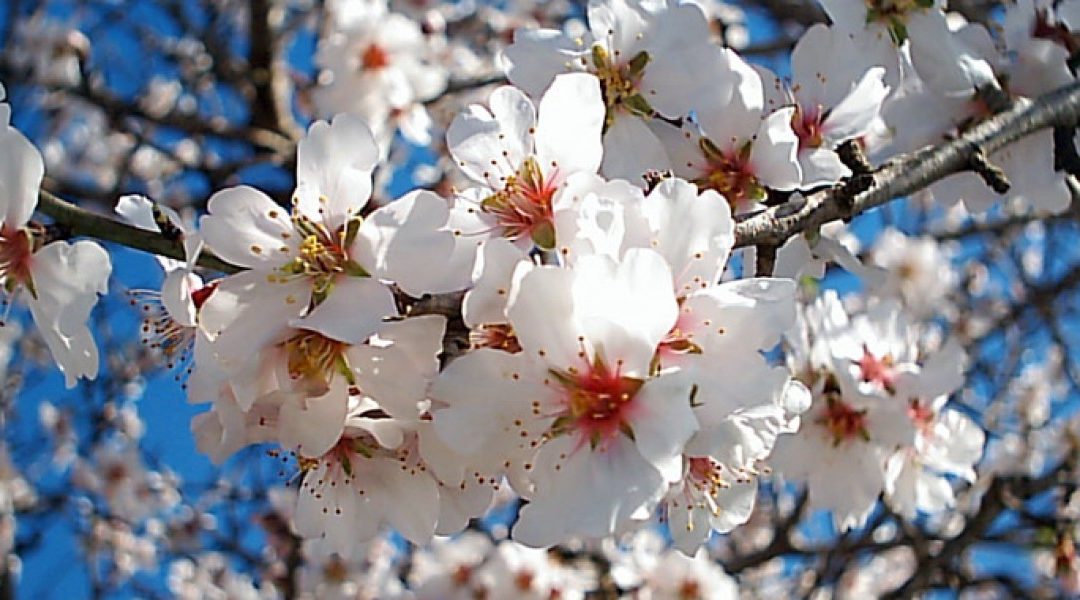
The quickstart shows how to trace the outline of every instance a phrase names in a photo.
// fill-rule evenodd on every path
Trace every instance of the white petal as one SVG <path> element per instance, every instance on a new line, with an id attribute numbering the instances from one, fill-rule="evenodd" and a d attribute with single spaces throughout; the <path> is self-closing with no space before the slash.
<path id="1" fill-rule="evenodd" d="M 192 293 L 200 287 L 202 283 L 197 276 L 185 270 L 173 270 L 167 274 L 162 285 L 161 296 L 162 304 L 173 319 L 180 325 L 184 327 L 194 327 L 196 323 L 196 314 L 197 310 L 192 299 Z"/>
<path id="2" fill-rule="evenodd" d="M 944 13 L 936 10 L 915 12 L 908 16 L 907 31 L 911 41 L 912 62 L 919 76 L 928 87 L 944 95 L 970 97 L 979 86 L 997 82 L 992 67 L 975 49 L 970 48 L 949 31 Z"/>
<path id="3" fill-rule="evenodd" d="M 510 64 L 507 74 L 509 80 L 534 98 L 539 98 L 557 74 L 580 68 L 579 57 L 583 49 L 560 31 L 551 29 L 538 29 L 518 28 L 514 34 L 514 43 L 504 50 L 504 55 Z"/>
<path id="4" fill-rule="evenodd" d="M 44 165 L 42 155 L 32 143 L 17 130 L 5 123 L 0 128 L 0 153 L 4 158 L 0 162 L 0 217 L 4 226 L 11 228 L 20 228 L 27 223 L 37 203 L 39 191 L 44 172 Z"/>
<path id="5" fill-rule="evenodd" d="M 749 278 L 725 283 L 705 289 L 687 298 L 682 307 L 683 313 L 680 317 L 680 327 L 686 322 L 686 331 L 694 333 L 694 340 L 708 352 L 719 352 L 740 346 L 748 348 L 767 349 L 775 345 L 782 334 L 795 323 L 795 301 L 796 287 L 793 280 L 773 278 Z"/>
<path id="6" fill-rule="evenodd" d="M 794 189 L 801 184 L 802 176 L 797 157 L 799 141 L 791 127 L 791 121 L 794 111 L 792 107 L 775 111 L 767 116 L 761 123 L 751 154 L 750 163 L 756 176 L 764 185 L 781 190 Z"/>
<path id="7" fill-rule="evenodd" d="M 208 214 L 200 218 L 200 230 L 208 246 L 222 259 L 238 266 L 252 268 L 264 271 L 280 266 L 295 256 L 298 240 L 288 211 L 281 208 L 262 192 L 247 186 L 239 186 L 216 192 L 208 202 Z M 279 251 L 284 247 L 286 252 Z"/>
<path id="8" fill-rule="evenodd" d="M 449 214 L 446 202 L 436 194 L 425 190 L 416 190 L 376 210 L 364 220 L 352 249 L 353 258 L 374 276 L 396 282 L 405 293 L 418 298 L 426 293 L 439 293 L 449 291 L 441 288 L 452 280 L 451 289 L 464 274 L 447 277 L 445 262 L 438 258 L 451 257 L 455 247 L 454 234 L 445 228 Z"/>
<path id="9" fill-rule="evenodd" d="M 669 168 L 669 160 L 663 147 L 659 140 L 642 119 L 628 114 L 619 114 L 605 134 L 603 142 L 604 148 L 602 166 L 602 172 L 608 179 L 624 179 L 636 185 L 643 186 L 642 174 L 651 170 L 661 171 Z"/>
<path id="10" fill-rule="evenodd" d="M 447 142 L 449 150 L 458 166 L 473 180 L 498 188 L 502 187 L 502 177 L 508 177 L 516 172 L 533 149 L 533 129 L 536 124 L 536 116 L 533 104 L 519 89 L 509 86 L 504 86 L 495 90 L 489 98 L 490 110 L 475 104 L 454 119 L 447 131 Z"/>
<path id="11" fill-rule="evenodd" d="M 34 320 L 54 359 L 65 376 L 66 386 L 71 389 L 79 378 L 93 379 L 97 374 L 99 358 L 98 351 L 86 322 L 100 294 L 106 293 L 111 267 L 109 256 L 105 250 L 95 242 L 81 241 L 72 244 L 60 240 L 47 245 L 33 255 L 30 270 L 37 297 L 30 296 L 28 302 Z"/>
<path id="12" fill-rule="evenodd" d="M 556 195 L 553 209 L 558 251 L 564 264 L 574 265 L 581 256 L 596 254 L 604 254 L 615 260 L 620 258 L 625 248 L 635 246 L 647 247 L 651 238 L 649 226 L 643 213 L 644 196 L 642 189 L 623 180 L 606 180 L 597 175 L 589 173 L 576 173 L 568 178 L 560 192 Z"/>
<path id="13" fill-rule="evenodd" d="M 462 308 L 463 321 L 471 328 L 486 323 L 503 323 L 507 321 L 506 310 L 513 273 L 526 258 L 524 252 L 504 238 L 497 238 L 486 241 L 478 254 L 476 264 L 475 285 L 465 296 Z"/>
<path id="14" fill-rule="evenodd" d="M 575 277 L 573 291 L 574 307 L 586 339 L 591 342 L 597 355 L 606 360 L 609 366 L 616 360 L 622 361 L 622 372 L 628 376 L 645 378 L 648 374 L 649 366 L 657 347 L 675 324 L 678 314 L 678 308 L 671 284 L 671 271 L 661 255 L 650 249 L 635 248 L 628 250 L 619 264 L 604 256 L 598 255 L 582 257 L 574 268 Z"/>
<path id="15" fill-rule="evenodd" d="M 379 460 L 373 467 L 375 478 L 371 485 L 365 486 L 365 481 L 358 477 L 355 484 L 358 488 L 366 487 L 368 492 L 375 494 L 379 501 L 382 517 L 397 531 L 408 540 L 415 544 L 423 545 L 431 541 L 439 514 L 439 496 L 435 480 L 425 471 L 418 471 L 415 466 L 404 470 L 397 460 Z"/>
<path id="16" fill-rule="evenodd" d="M 833 144 L 865 135 L 880 115 L 882 104 L 890 91 L 883 81 L 885 73 L 884 68 L 876 67 L 867 71 L 851 92 L 832 108 L 828 116 L 822 124 L 823 134 L 827 141 Z"/>
<path id="17" fill-rule="evenodd" d="M 295 193 L 298 208 L 314 220 L 327 222 L 333 227 L 341 226 L 351 216 L 359 213 L 370 197 L 372 185 L 371 175 L 379 157 L 379 150 L 371 131 L 361 117 L 351 114 L 340 114 L 330 124 L 318 120 L 309 127 L 306 137 L 299 142 L 297 150 L 297 187 Z"/>
<path id="18" fill-rule="evenodd" d="M 620 438 L 618 443 L 607 444 L 605 451 L 591 451 L 586 447 L 576 447 L 577 441 L 570 436 L 563 436 L 544 444 L 535 459 L 534 473 L 535 491 L 530 502 L 521 511 L 513 532 L 513 539 L 531 547 L 544 547 L 563 542 L 573 534 L 596 538 L 610 535 L 627 524 L 636 513 L 653 508 L 667 487 L 661 474 L 640 455 L 635 445 L 628 438 Z"/>
<path id="19" fill-rule="evenodd" d="M 539 118 L 536 129 L 536 154 L 544 173 L 551 173 L 553 164 L 559 179 L 564 179 L 569 174 L 580 171 L 595 173 L 600 166 L 603 151 L 602 134 L 606 107 L 601 96 L 599 81 L 595 76 L 583 73 L 558 75 L 541 100 L 539 108 Z"/>
<path id="20" fill-rule="evenodd" d="M 583 333 L 576 320 L 576 308 L 571 290 L 575 280 L 575 273 L 565 269 L 553 267 L 537 267 L 525 274 L 513 291 L 506 313 L 524 352 L 533 357 L 540 356 L 542 361 L 562 371 L 579 364 L 578 352 L 580 348 L 579 338 Z"/>
<path id="21" fill-rule="evenodd" d="M 132 225 L 141 229 L 155 232 L 160 231 L 153 214 L 153 202 L 144 196 L 136 194 L 120 196 L 114 210 L 125 220 Z"/>
<path id="22" fill-rule="evenodd" d="M 442 350 L 442 339 L 446 318 L 439 315 L 423 315 L 385 324 L 378 332 L 379 339 L 393 343 L 388 347 L 366 345 L 353 347 L 349 353 L 349 364 L 356 374 L 358 384 L 364 394 L 373 397 L 392 417 L 418 419 L 418 403 L 426 398 L 427 389 L 437 372 L 438 364 L 437 356 Z"/>
<path id="23" fill-rule="evenodd" d="M 807 188 L 827 184 L 837 183 L 841 179 L 851 174 L 850 169 L 844 165 L 835 151 L 825 147 L 817 147 L 815 148 L 804 148 L 798 152 L 798 160 L 802 173 L 802 188 Z"/>
<path id="24" fill-rule="evenodd" d="M 682 456 L 684 445 L 698 428 L 698 423 L 690 404 L 691 381 L 677 375 L 667 375 L 647 381 L 633 398 L 634 410 L 631 426 L 638 452 L 661 473 L 670 484 L 678 481 L 682 475 Z"/>
<path id="25" fill-rule="evenodd" d="M 654 234 L 652 246 L 666 258 L 676 276 L 675 285 L 677 295 L 682 296 L 702 287 L 717 283 L 734 242 L 734 226 L 729 205 L 722 195 L 710 190 L 698 195 L 696 186 L 680 179 L 667 179 L 655 188 L 642 205 Z"/>
<path id="26" fill-rule="evenodd" d="M 305 457 L 318 458 L 330 450 L 338 442 L 344 428 L 347 405 L 346 383 L 342 377 L 335 377 L 330 389 L 321 397 L 293 397 L 285 401 L 281 406 L 278 435 L 282 446 L 293 450 Z"/>
<path id="27" fill-rule="evenodd" d="M 387 286 L 371 278 L 365 277 L 339 276 L 336 280 L 333 288 L 328 297 L 305 316 L 290 320 L 289 325 L 317 331 L 330 338 L 354 344 L 359 344 L 377 330 L 385 317 L 397 316 L 397 310 L 392 293 Z"/>

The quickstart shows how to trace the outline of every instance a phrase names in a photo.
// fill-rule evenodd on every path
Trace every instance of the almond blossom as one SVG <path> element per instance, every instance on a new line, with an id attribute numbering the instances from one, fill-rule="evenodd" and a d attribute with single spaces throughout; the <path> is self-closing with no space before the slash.
<path id="1" fill-rule="evenodd" d="M 836 27 L 851 38 L 865 66 L 881 65 L 886 69 L 885 83 L 890 86 L 899 85 L 904 50 L 909 49 L 912 64 L 920 77 L 942 95 L 967 95 L 980 86 L 993 82 L 993 73 L 985 60 L 973 53 L 951 34 L 944 11 L 945 1 L 939 0 L 822 0 L 821 4 Z"/>
<path id="2" fill-rule="evenodd" d="M 768 187 L 779 190 L 794 190 L 801 184 L 803 176 L 797 154 L 801 143 L 792 127 L 796 117 L 796 107 L 786 106 L 774 110 L 766 105 L 763 85 L 760 75 L 731 50 L 723 50 L 723 63 L 708 94 L 709 100 L 698 107 L 694 123 L 685 124 L 680 128 L 659 125 L 655 128 L 664 142 L 675 174 L 692 181 L 702 189 L 712 189 L 723 195 L 737 213 L 747 212 L 765 199 Z"/>
<path id="3" fill-rule="evenodd" d="M 3 121 L 0 131 L 0 155 L 5 157 L 0 166 L 0 276 L 4 289 L 4 301 L 8 306 L 17 298 L 22 298 L 64 377 L 66 386 L 73 387 L 79 378 L 93 379 L 98 372 L 99 352 L 86 323 L 99 295 L 106 293 L 111 267 L 109 256 L 99 244 L 85 240 L 72 243 L 62 240 L 49 240 L 43 228 L 29 221 L 36 207 L 44 171 L 43 156 L 29 140 L 9 124 L 10 110 L 7 104 L 0 104 Z"/>
<path id="4" fill-rule="evenodd" d="M 255 350 L 283 339 L 287 327 L 301 327 L 338 342 L 359 343 L 375 332 L 384 318 L 398 315 L 392 293 L 382 279 L 393 280 L 404 292 L 417 296 L 433 290 L 444 275 L 424 257 L 430 252 L 448 254 L 454 245 L 452 234 L 443 228 L 449 215 L 445 203 L 431 192 L 414 192 L 363 217 L 359 216 L 371 193 L 371 174 L 378 157 L 377 145 L 362 119 L 344 114 L 330 124 L 316 121 L 298 147 L 297 184 L 291 211 L 280 207 L 258 190 L 242 186 L 220 191 L 209 200 L 209 214 L 201 218 L 200 228 L 208 245 L 223 259 L 249 270 L 222 279 L 202 310 L 203 324 L 212 338 L 216 361 L 227 371 L 250 370 Z M 240 398 L 245 406 L 250 404 L 250 396 Z"/>
<path id="5" fill-rule="evenodd" d="M 387 124 L 400 123 L 402 133 L 417 145 L 430 143 L 430 118 L 421 102 L 432 98 L 446 88 L 448 73 L 436 60 L 434 46 L 415 21 L 401 14 L 389 10 L 385 0 L 370 2 L 339 3 L 331 12 L 332 31 L 322 39 L 315 59 L 322 72 L 315 94 L 315 101 L 321 115 L 330 116 L 345 112 L 359 114 L 373 127 L 384 153 L 396 130 Z"/>
<path id="6" fill-rule="evenodd" d="M 961 200 L 970 212 L 983 212 L 1003 198 L 1039 213 L 1060 213 L 1068 207 L 1070 195 L 1065 182 L 1065 173 L 1055 170 L 1052 132 L 1045 129 L 986 156 L 988 160 L 1005 174 L 1011 186 L 1003 195 L 996 192 L 973 172 L 956 173 L 930 186 L 930 191 L 939 202 L 951 205 Z M 953 34 L 954 42 L 963 46 L 966 53 L 979 58 L 995 78 L 985 85 L 1002 86 L 997 93 L 1008 98 L 1031 98 L 1074 80 L 1065 63 L 1068 53 L 1064 47 L 1047 40 L 1024 38 L 1012 39 L 1019 46 L 1004 53 L 997 47 L 989 32 L 982 25 L 968 24 Z M 912 150 L 961 133 L 992 115 L 985 98 L 972 88 L 963 93 L 945 94 L 926 81 L 912 77 L 898 96 L 886 106 L 885 117 L 896 133 L 894 142 L 898 150 Z M 938 108 L 930 113 L 911 113 L 914 107 L 931 103 Z"/>
<path id="7" fill-rule="evenodd" d="M 624 181 L 607 181 L 588 172 L 570 176 L 555 205 L 556 254 L 563 266 L 554 270 L 532 264 L 506 245 L 489 242 L 479 257 L 477 286 L 466 295 L 464 310 L 467 324 L 473 327 L 474 342 L 493 362 L 484 371 L 505 372 L 510 366 L 493 367 L 530 351 L 513 306 L 526 301 L 527 281 L 572 272 L 576 287 L 586 288 L 578 279 L 604 260 L 628 269 L 629 258 L 659 253 L 667 269 L 652 273 L 654 286 L 667 286 L 679 309 L 675 319 L 653 350 L 649 367 L 653 373 L 683 378 L 690 386 L 698 429 L 671 467 L 671 491 L 664 505 L 683 549 L 692 553 L 714 529 L 726 531 L 747 518 L 756 491 L 752 485 L 739 486 L 737 497 L 725 492 L 733 483 L 744 483 L 756 473 L 757 461 L 766 458 L 777 435 L 793 431 L 790 417 L 800 392 L 791 388 L 786 369 L 771 367 L 758 351 L 772 348 L 794 317 L 794 284 L 790 281 L 758 279 L 718 284 L 732 246 L 734 225 L 727 201 L 712 189 L 700 194 L 692 183 L 677 179 L 664 180 L 648 195 Z M 515 439 L 519 449 L 480 442 L 478 434 L 463 453 L 470 468 L 485 474 L 508 469 L 512 485 L 522 487 L 512 460 L 500 467 L 496 458 L 533 450 Z M 435 412 L 436 429 L 441 432 L 446 419 L 464 418 L 465 409 L 456 405 Z M 441 381 L 462 381 L 455 370 L 474 363 L 469 355 L 452 364 Z M 589 367 L 595 379 L 613 379 L 605 362 Z M 602 429 L 589 432 L 590 444 L 600 444 L 614 432 Z M 689 528 L 683 517 L 701 509 Z M 533 435 L 527 420 L 517 416 L 521 428 Z M 452 403 L 459 397 L 451 390 L 447 402 Z M 756 382 L 743 387 L 734 383 L 739 380 Z M 620 392 L 635 398 L 636 388 Z M 441 401 L 439 384 L 434 399 Z M 648 510 L 634 519 L 648 518 Z"/>
<path id="8" fill-rule="evenodd" d="M 948 395 L 962 384 L 963 356 L 957 345 L 947 345 L 931 355 L 921 353 L 912 336 L 914 332 L 895 303 L 882 302 L 850 318 L 836 295 L 830 291 L 808 307 L 798 327 L 789 336 L 789 366 L 814 394 L 811 406 L 802 416 L 803 426 L 798 435 L 781 437 L 769 462 L 785 479 L 806 481 L 809 507 L 833 511 L 834 521 L 843 529 L 863 524 L 882 492 L 889 503 L 911 517 L 916 510 L 939 511 L 953 504 L 952 488 L 942 474 L 960 475 L 970 479 L 973 465 L 981 455 L 982 431 L 959 413 L 944 408 Z"/>
<path id="9" fill-rule="evenodd" d="M 807 188 L 836 182 L 850 174 L 850 170 L 842 163 L 835 151 L 840 142 L 861 138 L 880 117 L 881 106 L 890 89 L 883 83 L 884 67 L 861 68 L 848 59 L 859 51 L 848 37 L 835 28 L 818 23 L 805 32 L 791 53 L 792 78 L 789 86 L 763 67 L 759 71 L 763 77 L 766 105 L 773 109 L 795 105 L 792 127 L 799 140 L 798 158 L 802 173 L 802 187 Z"/>
<path id="10" fill-rule="evenodd" d="M 532 547 L 552 544 L 575 532 L 593 537 L 605 536 L 652 510 L 668 483 L 680 477 L 682 446 L 698 426 L 691 407 L 691 384 L 671 371 L 656 372 L 650 365 L 657 348 L 675 322 L 678 308 L 671 290 L 653 282 L 672 280 L 663 257 L 649 249 L 630 249 L 619 263 L 599 254 L 582 258 L 572 269 L 539 266 L 524 275 L 513 293 L 506 313 L 523 351 L 513 354 L 491 349 L 476 350 L 454 361 L 432 388 L 436 432 L 482 477 L 507 473 L 516 490 L 530 500 L 513 530 L 515 539 Z M 482 388 L 473 388 L 469 382 L 488 381 Z"/>
<path id="11" fill-rule="evenodd" d="M 182 262 L 168 257 L 156 257 L 166 274 L 160 290 L 130 290 L 132 304 L 139 307 L 142 320 L 142 343 L 164 355 L 168 369 L 180 369 L 177 379 L 185 379 L 193 367 L 189 366 L 196 342 L 200 339 L 197 318 L 198 311 L 216 288 L 216 282 L 206 283 L 194 271 L 202 246 L 202 237 L 171 208 L 156 205 L 144 196 L 130 195 L 119 198 L 114 211 L 130 223 L 142 229 L 160 232 L 159 219 L 164 219 L 165 223 L 181 235 L 186 260 Z"/>
<path id="12" fill-rule="evenodd" d="M 517 88 L 505 86 L 494 91 L 489 98 L 490 108 L 474 105 L 454 119 L 446 133 L 449 151 L 466 176 L 483 187 L 469 192 L 480 199 L 476 204 L 463 195 L 459 196 L 452 217 L 459 243 L 474 247 L 488 237 L 497 236 L 512 240 L 520 249 L 527 250 L 534 245 L 547 249 L 554 247 L 553 197 L 569 176 L 577 172 L 595 173 L 600 166 L 602 154 L 601 135 L 604 117 L 600 86 L 595 78 L 584 74 L 566 74 L 555 77 L 537 107 Z"/>
<path id="13" fill-rule="evenodd" d="M 640 185 L 640 175 L 649 170 L 667 168 L 667 157 L 649 123 L 660 117 L 677 118 L 687 115 L 707 90 L 709 80 L 719 61 L 719 49 L 710 42 L 708 25 L 699 7 L 693 4 L 651 3 L 638 0 L 592 0 L 587 6 L 589 35 L 574 39 L 554 30 L 517 30 L 513 44 L 506 49 L 509 80 L 534 98 L 540 96 L 559 72 L 583 70 L 593 74 L 600 82 L 605 106 L 603 174 L 612 178 L 624 178 Z"/>

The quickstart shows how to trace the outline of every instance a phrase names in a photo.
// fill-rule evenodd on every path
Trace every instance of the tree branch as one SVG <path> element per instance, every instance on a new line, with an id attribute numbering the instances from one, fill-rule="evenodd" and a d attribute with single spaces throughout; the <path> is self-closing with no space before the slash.
<path id="1" fill-rule="evenodd" d="M 58 224 L 73 235 L 90 237 L 100 240 L 118 243 L 129 247 L 180 260 L 185 260 L 184 250 L 180 241 L 169 239 L 159 233 L 138 228 L 86 210 L 59 198 L 45 190 L 40 190 L 37 210 L 50 217 Z M 202 250 L 197 265 L 225 273 L 236 273 L 243 269 L 222 260 L 207 250 Z"/>
<path id="2" fill-rule="evenodd" d="M 849 195 L 849 188 L 843 184 L 808 195 L 801 203 L 780 205 L 748 217 L 736 225 L 736 247 L 766 244 L 781 245 L 792 236 L 835 220 L 849 218 L 901 196 L 905 196 L 922 189 L 952 174 L 968 170 L 978 154 L 988 155 L 1028 135 L 1045 128 L 1073 126 L 1080 117 L 1080 83 L 1073 83 L 1031 101 L 1019 101 L 1010 109 L 993 117 L 969 130 L 955 140 L 891 159 L 870 176 L 872 180 L 867 189 Z"/>

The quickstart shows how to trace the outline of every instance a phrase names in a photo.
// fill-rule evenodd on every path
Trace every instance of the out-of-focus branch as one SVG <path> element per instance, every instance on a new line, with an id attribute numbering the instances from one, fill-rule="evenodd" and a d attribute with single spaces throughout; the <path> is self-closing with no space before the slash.
<path id="1" fill-rule="evenodd" d="M 274 24 L 283 20 L 282 6 L 272 6 L 271 0 L 250 0 L 250 72 L 255 95 L 252 101 L 251 126 L 280 132 L 293 139 L 299 139 L 303 133 L 292 117 L 289 83 L 287 68 L 280 57 L 281 37 L 275 30 Z"/>
<path id="2" fill-rule="evenodd" d="M 806 196 L 801 203 L 775 206 L 745 219 L 736 226 L 736 247 L 766 244 L 779 245 L 795 234 L 813 229 L 833 220 L 847 219 L 897 198 L 916 192 L 949 175 L 970 169 L 974 158 L 978 156 L 985 157 L 1025 136 L 1046 128 L 1075 124 L 1080 116 L 1080 83 L 1073 83 L 1031 101 L 1019 101 L 1011 108 L 974 127 L 956 139 L 945 143 L 893 158 L 869 176 L 868 185 L 859 185 L 856 192 L 852 193 L 853 180 Z"/>
<path id="3" fill-rule="evenodd" d="M 978 512 L 969 519 L 963 531 L 955 537 L 949 540 L 937 551 L 925 558 L 907 581 L 900 587 L 884 597 L 886 598 L 908 598 L 932 585 L 934 576 L 951 563 L 962 560 L 963 555 L 968 548 L 981 540 L 997 517 L 1012 504 L 1028 499 L 1055 486 L 1072 466 L 1071 461 L 1067 461 L 1043 476 L 1035 478 L 1019 476 L 998 477 L 993 480 L 983 497 Z"/>

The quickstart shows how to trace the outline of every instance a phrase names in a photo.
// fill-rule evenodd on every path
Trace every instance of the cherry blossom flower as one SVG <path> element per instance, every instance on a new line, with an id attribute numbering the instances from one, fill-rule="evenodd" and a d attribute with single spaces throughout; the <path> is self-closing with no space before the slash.
<path id="1" fill-rule="evenodd" d="M 37 204 L 44 168 L 42 156 L 29 140 L 9 124 L 10 110 L 4 103 L 3 125 L 0 129 L 0 152 L 5 158 L 0 166 L 0 271 L 7 305 L 20 296 L 25 301 L 38 328 L 59 368 L 64 374 L 67 387 L 73 387 L 79 378 L 93 379 L 98 371 L 99 353 L 86 322 L 99 296 L 106 293 L 111 267 L 109 256 L 101 246 L 92 241 L 49 241 L 41 228 L 29 221 Z"/>
<path id="2" fill-rule="evenodd" d="M 477 204 L 460 195 L 454 210 L 454 227 L 461 244 L 474 246 L 491 236 L 506 237 L 525 251 L 535 245 L 548 250 L 554 246 L 553 197 L 569 176 L 577 172 L 595 173 L 602 162 L 601 132 L 604 118 L 600 86 L 595 78 L 585 74 L 567 74 L 556 77 L 542 98 L 538 108 L 517 88 L 505 86 L 494 91 L 489 98 L 490 109 L 475 104 L 453 120 L 446 134 L 449 151 L 466 176 L 483 187 L 471 193 L 481 198 Z"/>
<path id="3" fill-rule="evenodd" d="M 142 320 L 141 342 L 165 356 L 167 368 L 180 370 L 176 377 L 183 381 L 190 373 L 195 343 L 198 338 L 197 312 L 217 287 L 215 282 L 206 283 L 194 271 L 203 244 L 201 236 L 170 207 L 156 206 L 145 196 L 127 195 L 118 200 L 115 211 L 128 222 L 142 229 L 160 232 L 159 218 L 181 236 L 186 258 L 183 262 L 163 256 L 156 257 L 165 272 L 165 279 L 160 290 L 130 290 L 132 304 L 139 307 Z"/>
<path id="4" fill-rule="evenodd" d="M 937 0 L 876 0 L 865 2 L 858 0 L 822 0 L 822 5 L 835 27 L 851 37 L 865 65 L 880 65 L 886 68 L 886 84 L 892 87 L 900 83 L 901 49 L 910 47 L 911 62 L 920 77 L 942 95 L 970 95 L 978 86 L 994 83 L 993 73 L 986 61 L 957 40 L 950 30 L 943 10 L 945 2 Z"/>
<path id="5" fill-rule="evenodd" d="M 950 262 L 950 251 L 931 237 L 910 238 L 895 229 L 888 228 L 881 232 L 875 245 L 871 251 L 871 262 L 887 270 L 887 276 L 872 287 L 873 292 L 883 297 L 897 297 L 902 299 L 905 307 L 915 315 L 927 315 L 940 310 L 948 295 L 957 284 L 958 277 Z"/>
<path id="6" fill-rule="evenodd" d="M 222 279 L 202 310 L 202 323 L 212 337 L 215 356 L 226 372 L 250 369 L 255 350 L 282 339 L 285 328 L 298 326 L 343 343 L 359 343 L 375 332 L 383 319 L 398 314 L 391 291 L 380 279 L 393 280 L 404 292 L 417 296 L 436 289 L 444 273 L 426 257 L 432 254 L 449 254 L 454 242 L 450 231 L 443 229 L 449 213 L 445 203 L 431 192 L 414 192 L 361 218 L 360 213 L 371 193 L 371 173 L 379 154 L 370 132 L 361 119 L 343 114 L 330 123 L 316 122 L 298 148 L 297 185 L 291 212 L 276 205 L 269 197 L 250 187 L 235 187 L 217 193 L 209 201 L 209 213 L 199 221 L 207 243 L 222 258 L 249 270 Z"/>
<path id="7" fill-rule="evenodd" d="M 588 3 L 589 36 L 574 39 L 554 30 L 518 30 L 513 44 L 506 49 L 510 81 L 533 97 L 539 97 L 558 73 L 570 70 L 583 70 L 594 74 L 600 83 L 606 108 L 602 172 L 609 178 L 626 178 L 637 185 L 646 170 L 668 168 L 665 152 L 649 125 L 655 117 L 679 118 L 686 115 L 706 93 L 713 72 L 719 61 L 719 49 L 711 43 L 708 25 L 699 7 L 692 4 L 648 3 L 637 0 L 599 0 Z"/>
<path id="8" fill-rule="evenodd" d="M 986 158 L 1004 172 L 1010 184 L 1008 191 L 1000 196 L 974 173 L 958 173 L 939 181 L 929 188 L 935 199 L 945 204 L 952 204 L 962 200 L 969 212 L 984 212 L 1001 198 L 1043 213 L 1059 213 L 1068 207 L 1070 197 L 1063 172 L 1055 171 L 1051 131 L 1040 131 L 991 154 Z M 885 109 L 885 119 L 897 133 L 894 142 L 898 150 L 912 150 L 963 132 L 991 115 L 988 103 L 971 89 L 963 94 L 945 94 L 923 81 L 912 77 L 903 90 Z M 980 25 L 967 25 L 955 33 L 956 44 L 962 44 L 968 53 L 981 58 L 1006 86 L 1001 90 L 1008 97 L 1033 97 L 1072 81 L 1073 77 L 1065 65 L 1066 49 L 1047 40 L 1034 40 L 1004 55 L 996 47 L 988 31 Z M 914 117 L 911 111 L 928 103 L 935 105 L 937 110 Z"/>
<path id="9" fill-rule="evenodd" d="M 509 472 L 516 490 L 530 499 L 514 530 L 515 540 L 538 547 L 554 543 L 575 532 L 593 537 L 606 536 L 642 512 L 650 511 L 666 489 L 666 483 L 680 477 L 682 446 L 697 427 L 690 404 L 690 384 L 672 372 L 655 373 L 650 365 L 657 347 L 674 324 L 678 311 L 671 289 L 654 283 L 672 279 L 664 259 L 652 250 L 632 249 L 617 263 L 605 256 L 583 257 L 572 269 L 540 266 L 523 275 L 506 311 L 523 352 L 514 354 L 483 348 L 456 359 L 434 384 L 431 397 L 444 407 L 434 409 L 435 430 L 482 476 Z M 477 391 L 470 383 L 482 379 L 490 383 Z"/>
<path id="10" fill-rule="evenodd" d="M 315 96 L 315 101 L 321 115 L 330 116 L 345 112 L 358 114 L 376 129 L 375 134 L 384 153 L 395 130 L 385 124 L 400 122 L 402 133 L 413 143 L 426 144 L 430 142 L 429 128 L 431 120 L 421 102 L 433 98 L 446 87 L 448 73 L 435 59 L 433 46 L 416 21 L 397 13 L 388 11 L 385 0 L 371 2 L 338 3 L 331 12 L 333 30 L 321 40 L 315 61 L 322 70 Z"/>
<path id="11" fill-rule="evenodd" d="M 718 82 L 710 92 L 710 101 L 698 107 L 693 124 L 685 124 L 680 128 L 659 125 L 654 128 L 664 142 L 675 174 L 692 181 L 702 189 L 712 189 L 722 194 L 738 213 L 749 211 L 766 197 L 766 188 L 793 190 L 802 183 L 802 173 L 798 159 L 799 139 L 792 128 L 796 115 L 796 107 L 789 106 L 773 111 L 766 107 L 761 76 L 731 50 L 723 50 L 724 64 L 716 77 Z"/>
<path id="12" fill-rule="evenodd" d="M 799 141 L 798 158 L 802 173 L 802 187 L 807 188 L 838 181 L 851 173 L 834 151 L 841 142 L 862 137 L 880 116 L 881 107 L 890 89 L 883 83 L 884 67 L 858 68 L 850 57 L 856 55 L 857 49 L 848 37 L 836 29 L 818 23 L 805 32 L 792 51 L 792 79 L 789 87 L 767 69 L 759 69 L 763 79 L 767 106 L 775 109 L 795 105 L 792 126 Z"/>
<path id="13" fill-rule="evenodd" d="M 948 473 L 970 478 L 982 447 L 982 430 L 952 410 L 942 410 L 949 394 L 963 383 L 963 353 L 952 343 L 923 357 L 913 338 L 914 331 L 895 303 L 883 302 L 850 319 L 835 293 L 827 293 L 807 308 L 799 325 L 789 336 L 789 366 L 813 393 L 813 402 L 802 418 L 802 428 L 797 436 L 781 436 L 769 462 L 784 478 L 807 481 L 809 506 L 833 511 L 834 521 L 842 528 L 862 525 L 883 491 L 888 501 L 909 516 L 916 510 L 938 511 L 952 504 L 952 490 L 940 474 Z"/>

